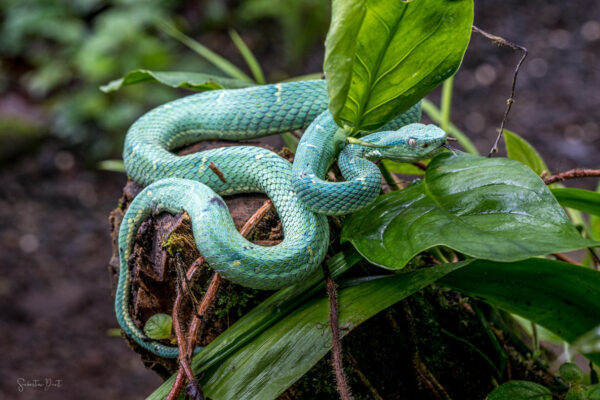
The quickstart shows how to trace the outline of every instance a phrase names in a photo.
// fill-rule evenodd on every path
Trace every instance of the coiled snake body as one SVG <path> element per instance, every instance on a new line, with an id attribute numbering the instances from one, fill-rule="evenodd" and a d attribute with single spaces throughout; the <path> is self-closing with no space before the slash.
<path id="1" fill-rule="evenodd" d="M 362 143 L 345 145 L 327 107 L 328 99 L 325 81 L 302 81 L 232 90 L 210 91 L 186 97 L 163 105 L 149 112 L 133 124 L 126 136 L 123 156 L 128 176 L 146 188 L 131 202 L 120 227 L 119 238 L 120 273 L 115 302 L 117 319 L 125 332 L 144 348 L 162 357 L 173 358 L 178 356 L 178 349 L 152 341 L 134 324 L 129 312 L 130 279 L 128 265 L 136 232 L 141 224 L 149 215 L 164 212 L 175 214 L 185 211 L 189 214 L 197 247 L 208 264 L 224 278 L 245 286 L 261 289 L 277 289 L 300 281 L 313 273 L 325 256 L 329 239 L 328 223 L 325 214 L 345 214 L 361 208 L 373 201 L 380 191 L 381 177 L 378 169 L 370 160 L 390 158 L 406 161 L 422 159 L 437 153 L 445 140 L 445 133 L 436 127 L 413 124 L 396 131 L 379 132 L 365 137 Z M 221 195 L 261 191 L 271 198 L 282 224 L 285 239 L 277 246 L 265 247 L 250 243 L 238 233 Z M 253 146 L 238 146 L 214 149 L 178 157 L 169 151 L 204 139 L 240 140 L 260 137 L 303 128 L 307 129 L 299 145 L 294 166 L 270 150 Z M 420 120 L 420 105 L 414 107 L 383 128 L 394 129 Z M 343 148 L 339 156 L 339 165 L 346 181 L 333 183 L 323 180 L 338 151 Z M 223 182 L 208 166 L 215 164 L 225 177 Z"/>

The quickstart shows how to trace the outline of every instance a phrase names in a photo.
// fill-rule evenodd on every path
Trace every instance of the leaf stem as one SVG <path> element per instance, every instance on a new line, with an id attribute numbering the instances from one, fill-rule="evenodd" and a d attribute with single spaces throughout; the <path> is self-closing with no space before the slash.
<path id="1" fill-rule="evenodd" d="M 448 132 L 450 127 L 450 118 L 452 101 L 453 83 L 453 76 L 444 81 L 442 89 L 441 102 L 441 117 L 440 128 L 446 132 Z"/>
<path id="2" fill-rule="evenodd" d="M 458 140 L 458 141 L 467 152 L 476 155 L 480 155 L 477 149 L 468 137 L 453 124 L 449 122 L 447 133 Z M 442 115 L 440 110 L 430 101 L 426 99 L 422 99 L 422 109 L 433 122 L 437 124 L 442 124 Z"/>
<path id="3" fill-rule="evenodd" d="M 402 189 L 401 188 L 396 180 L 384 164 L 385 163 L 379 163 L 379 166 L 381 173 L 389 187 L 390 191 L 394 191 Z"/>

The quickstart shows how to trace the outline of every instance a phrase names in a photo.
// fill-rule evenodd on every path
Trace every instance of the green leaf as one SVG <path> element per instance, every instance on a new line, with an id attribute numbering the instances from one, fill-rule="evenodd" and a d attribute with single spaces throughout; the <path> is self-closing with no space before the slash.
<path id="1" fill-rule="evenodd" d="M 444 245 L 472 257 L 498 261 L 515 261 L 546 254 L 573 250 L 598 245 L 598 243 L 581 237 L 541 179 L 530 169 L 521 163 L 503 158 L 489 158 L 460 153 L 455 155 L 444 153 L 433 159 L 427 169 L 424 179 L 410 185 L 403 190 L 382 195 L 372 204 L 347 218 L 342 231 L 342 239 L 351 241 L 361 254 L 375 264 L 386 268 L 397 269 L 404 267 L 409 260 L 420 252 L 438 245 Z"/>
<path id="2" fill-rule="evenodd" d="M 330 100 L 329 109 L 340 127 L 349 127 L 353 132 L 374 130 L 404 112 L 456 71 L 460 64 L 470 39 L 473 16 L 473 0 L 419 0 L 408 2 L 393 0 L 334 0 L 332 4 L 332 19 L 325 45 L 326 49 L 324 68 L 326 75 Z"/>
<path id="3" fill-rule="evenodd" d="M 570 350 L 573 354 L 579 352 L 583 354 L 589 354 L 600 353 L 600 325 L 584 334 L 576 340 L 571 347 Z"/>
<path id="4" fill-rule="evenodd" d="M 172 24 L 166 21 L 158 20 L 155 24 L 166 33 L 186 46 L 208 61 L 224 73 L 233 78 L 250 83 L 253 83 L 252 79 L 240 69 L 223 57 L 219 55 L 200 43 L 181 32 Z"/>
<path id="5" fill-rule="evenodd" d="M 101 170 L 116 172 L 125 172 L 124 162 L 121 160 L 104 160 L 99 162 L 98 161 L 97 167 L 100 171 Z"/>
<path id="6" fill-rule="evenodd" d="M 593 215 L 600 216 L 600 193 L 587 190 L 571 188 L 550 188 L 551 192 L 562 206 L 579 210 Z"/>
<path id="7" fill-rule="evenodd" d="M 207 74 L 188 72 L 177 72 L 173 71 L 169 72 L 152 71 L 143 69 L 138 69 L 128 73 L 122 78 L 112 81 L 105 85 L 99 88 L 106 93 L 116 91 L 125 86 L 146 82 L 155 82 L 175 88 L 181 88 L 198 91 L 213 90 L 227 88 L 239 88 L 251 86 L 253 84 L 246 82 Z"/>
<path id="8" fill-rule="evenodd" d="M 586 393 L 588 400 L 600 400 L 600 384 L 596 384 L 591 386 L 587 388 Z"/>
<path id="9" fill-rule="evenodd" d="M 403 174 L 410 175 L 424 175 L 425 171 L 422 169 L 412 164 L 408 163 L 401 163 L 389 160 L 384 160 L 383 163 L 388 170 L 393 173 Z"/>
<path id="10" fill-rule="evenodd" d="M 229 399 L 274 399 L 303 375 L 331 349 L 331 332 L 328 326 L 329 310 L 329 302 L 326 296 L 321 295 L 305 302 L 282 319 L 262 332 L 258 336 L 217 364 L 208 369 L 196 360 L 213 344 L 211 343 L 194 358 L 193 369 L 195 374 L 204 373 L 199 382 L 206 396 L 214 400 Z M 430 284 L 450 272 L 467 265 L 469 261 L 459 263 L 447 264 L 402 274 L 363 281 L 353 286 L 347 287 L 339 291 L 339 325 L 343 327 L 340 334 L 344 335 L 375 314 Z M 167 393 L 170 385 L 164 384 L 148 399 L 162 399 Z"/>
<path id="11" fill-rule="evenodd" d="M 192 368 L 197 375 L 208 368 L 221 362 L 234 352 L 242 348 L 270 326 L 283 318 L 305 301 L 324 289 L 324 280 L 322 275 L 318 274 L 310 280 L 278 291 L 241 318 L 194 357 L 192 363 Z M 336 278 L 363 259 L 354 249 L 350 247 L 330 258 L 327 262 L 332 277 Z M 175 380 L 174 374 L 150 398 L 164 398 Z"/>
<path id="12" fill-rule="evenodd" d="M 537 175 L 541 175 L 545 171 L 549 171 L 547 166 L 539 154 L 531 144 L 516 134 L 508 130 L 504 130 L 504 135 L 508 158 L 521 162 L 531 168 Z"/>
<path id="13" fill-rule="evenodd" d="M 597 294 L 600 283 L 600 272 L 588 268 L 557 261 L 538 258 L 534 258 L 512 263 L 504 263 L 476 260 L 467 266 L 448 275 L 437 282 L 504 310 L 521 316 L 547 329 L 571 344 L 595 327 L 600 319 L 600 298 Z M 597 362 L 600 357 L 588 356 L 592 361 Z"/>
<path id="14" fill-rule="evenodd" d="M 144 331 L 147 336 L 152 339 L 168 339 L 171 337 L 172 323 L 172 317 L 166 314 L 160 314 L 160 313 L 152 316 L 148 319 L 144 327 Z"/>
<path id="15" fill-rule="evenodd" d="M 568 383 L 579 383 L 583 382 L 584 375 L 581 369 L 574 363 L 568 363 L 570 362 L 562 364 L 559 368 L 559 373 L 562 379 Z"/>
<path id="16" fill-rule="evenodd" d="M 251 51 L 240 36 L 235 30 L 231 29 L 229 32 L 230 37 L 238 49 L 252 73 L 257 84 L 267 84 L 262 70 L 258 62 Z"/>
<path id="17" fill-rule="evenodd" d="M 507 382 L 496 388 L 487 398 L 489 400 L 552 400 L 552 394 L 550 390 L 536 383 L 527 381 L 518 381 L 516 380 Z"/>

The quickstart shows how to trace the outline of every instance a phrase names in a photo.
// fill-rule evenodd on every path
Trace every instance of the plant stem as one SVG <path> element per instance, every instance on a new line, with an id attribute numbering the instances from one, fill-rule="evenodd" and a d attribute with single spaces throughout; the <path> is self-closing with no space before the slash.
<path id="1" fill-rule="evenodd" d="M 396 181 L 392 175 L 384 164 L 385 163 L 379 163 L 379 167 L 383 177 L 388 185 L 391 191 L 394 191 L 402 189 L 401 188 Z"/>
<path id="2" fill-rule="evenodd" d="M 556 174 L 549 177 L 544 177 L 543 179 L 545 184 L 548 185 L 570 179 L 580 178 L 587 177 L 600 177 L 600 169 L 582 169 L 576 168 L 578 169 L 573 169 L 568 171 Z"/>
<path id="3" fill-rule="evenodd" d="M 441 117 L 440 128 L 446 132 L 448 132 L 450 127 L 450 118 L 452 101 L 453 83 L 453 76 L 444 81 L 442 89 L 441 102 Z"/>
<path id="4" fill-rule="evenodd" d="M 453 124 L 449 122 L 447 133 L 458 140 L 458 141 L 467 152 L 475 155 L 479 155 L 479 152 L 469 138 Z M 422 99 L 422 109 L 433 122 L 438 124 L 442 124 L 442 115 L 439 109 L 433 103 L 426 99 Z"/>

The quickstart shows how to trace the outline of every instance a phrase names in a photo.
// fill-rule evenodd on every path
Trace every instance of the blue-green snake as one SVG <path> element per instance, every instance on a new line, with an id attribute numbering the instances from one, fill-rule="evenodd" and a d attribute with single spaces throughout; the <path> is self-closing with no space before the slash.
<path id="1" fill-rule="evenodd" d="M 325 80 L 282 83 L 232 90 L 215 90 L 185 97 L 155 108 L 136 121 L 127 132 L 123 153 L 125 168 L 129 177 L 146 188 L 130 203 L 120 227 L 119 236 L 120 271 L 115 301 L 117 319 L 124 332 L 147 350 L 167 359 L 177 357 L 179 349 L 150 340 L 134 323 L 130 315 L 130 277 L 128 265 L 138 227 L 150 215 L 165 212 L 173 214 L 187 212 L 190 217 L 196 246 L 208 264 L 224 278 L 244 286 L 261 289 L 276 289 L 294 284 L 313 274 L 325 256 L 329 241 L 329 229 L 326 215 L 340 215 L 355 211 L 372 202 L 381 191 L 381 177 L 378 167 L 370 161 L 388 158 L 400 161 L 416 161 L 437 154 L 446 140 L 445 132 L 434 126 L 418 124 L 421 112 L 418 104 L 382 128 L 382 131 L 354 140 L 345 137 L 327 110 L 328 98 Z M 272 200 L 282 224 L 284 239 L 280 244 L 270 247 L 256 245 L 243 238 L 235 227 L 226 205 L 220 196 L 248 192 L 263 192 Z M 183 156 L 173 155 L 172 150 L 206 139 L 243 140 L 276 134 L 297 129 L 306 129 L 298 147 L 293 165 L 272 151 L 257 146 L 237 146 L 213 149 Z M 345 182 L 327 182 L 324 177 L 336 157 Z M 224 181 L 209 168 L 212 162 L 222 173 Z"/>

